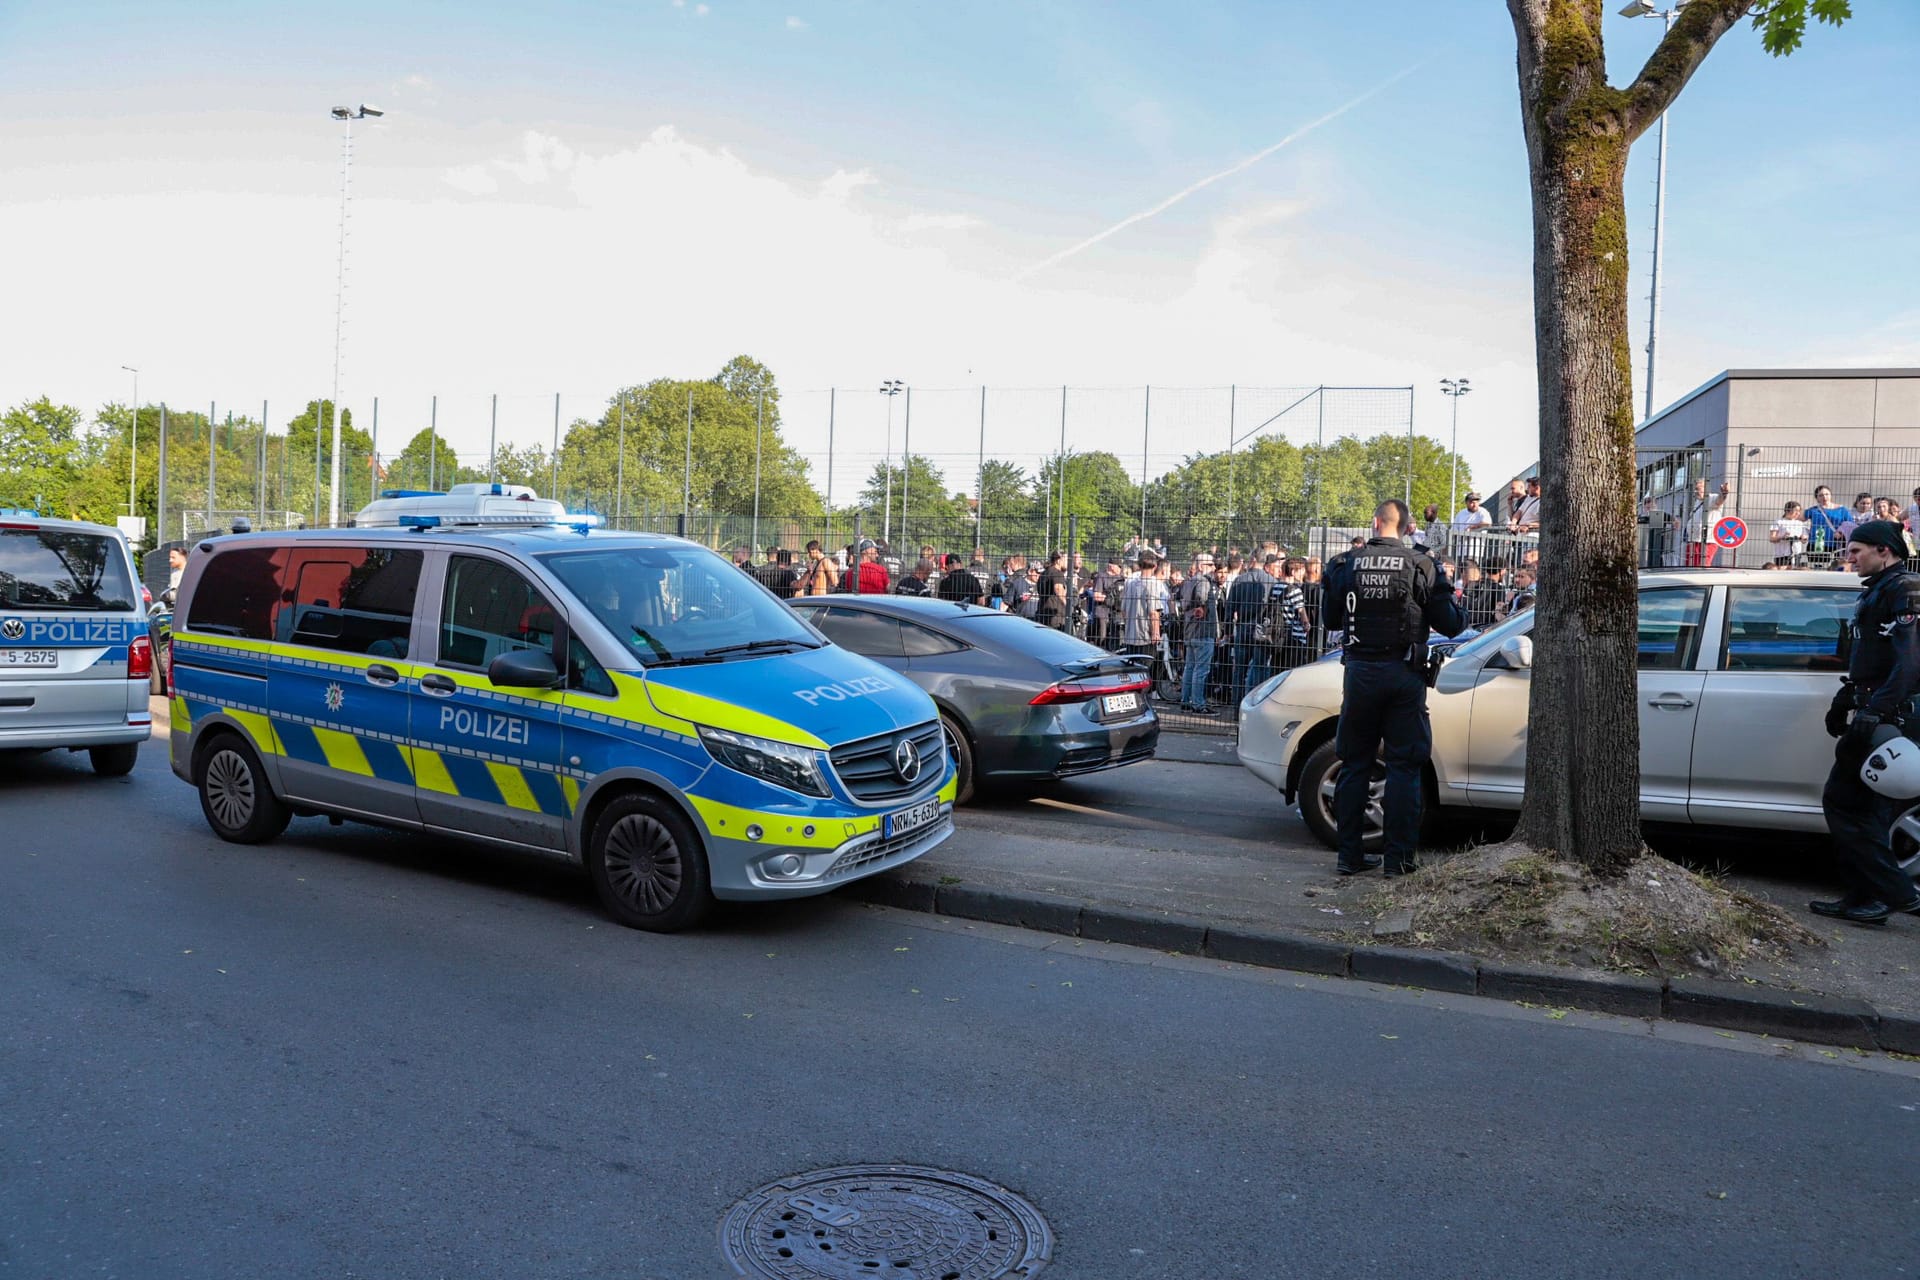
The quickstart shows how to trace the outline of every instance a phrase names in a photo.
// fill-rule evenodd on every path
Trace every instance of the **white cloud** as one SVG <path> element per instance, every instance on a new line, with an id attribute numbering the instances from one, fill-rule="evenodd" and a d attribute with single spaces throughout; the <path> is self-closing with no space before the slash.
<path id="1" fill-rule="evenodd" d="M 710 12 L 710 7 L 704 3 L 696 4 L 694 11 L 696 16 L 706 17 Z"/>
<path id="2" fill-rule="evenodd" d="M 863 169 L 803 182 L 770 177 L 729 152 L 661 127 L 622 150 L 580 150 L 552 135 L 530 132 L 492 161 L 450 168 L 424 148 L 410 190 L 442 190 L 443 198 L 385 197 L 379 169 L 357 178 L 350 249 L 344 396 L 357 409 L 379 394 L 383 443 L 422 427 L 429 396 L 438 395 L 441 428 L 467 453 L 485 449 L 490 393 L 501 392 L 501 439 L 545 441 L 557 389 L 567 417 L 595 412 L 619 383 L 708 373 L 741 351 L 768 362 L 788 389 L 788 437 L 805 452 L 825 451 L 827 385 L 866 389 L 886 375 L 929 387 L 1114 387 L 1112 413 L 1075 410 L 1070 447 L 1113 447 L 1138 460 L 1139 385 L 1223 389 L 1155 400 L 1154 469 L 1224 437 L 1227 383 L 1262 386 L 1416 384 L 1420 430 L 1443 428 L 1439 376 L 1471 375 L 1477 393 L 1462 410 L 1462 445 L 1488 485 L 1532 457 L 1532 371 L 1512 358 L 1532 349 L 1525 279 L 1467 283 L 1424 264 L 1329 250 L 1327 215 L 1297 201 L 1272 201 L 1222 215 L 1190 263 L 1157 261 L 1150 280 L 1095 255 L 1042 281 L 1010 281 L 1007 267 L 1032 249 L 970 215 L 852 198 L 877 182 Z M 177 403 L 272 404 L 275 422 L 331 384 L 337 205 L 324 185 L 311 197 L 246 194 L 238 177 L 229 189 L 128 193 L 105 199 L 0 203 L 0 242 L 51 247 L 0 262 L 0 291 L 35 305 L 0 309 L 0 404 L 44 393 L 89 407 L 125 393 L 114 367 L 140 364 L 143 394 Z M 1027 460 L 1057 441 L 1057 391 L 1032 393 L 1033 425 L 1021 417 L 1022 393 L 995 393 L 988 452 Z M 916 395 L 915 448 L 966 455 L 974 446 L 978 391 L 953 393 L 954 420 L 941 427 L 936 394 Z M 860 396 L 839 397 L 837 492 L 878 453 L 883 421 L 861 418 Z M 98 298 L 168 297 L 168 324 Z M 504 174 L 541 187 L 542 199 L 490 199 Z"/>
<path id="3" fill-rule="evenodd" d="M 808 23 L 803 19 L 797 16 L 790 15 L 785 20 L 785 25 L 788 30 L 797 31 L 804 30 L 808 27 Z"/>

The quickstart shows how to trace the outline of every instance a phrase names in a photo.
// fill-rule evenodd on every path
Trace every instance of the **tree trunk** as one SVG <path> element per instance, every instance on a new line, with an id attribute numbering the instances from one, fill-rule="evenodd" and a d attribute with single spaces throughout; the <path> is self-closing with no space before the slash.
<path id="1" fill-rule="evenodd" d="M 1528 730 L 1526 790 L 1517 839 L 1604 873 L 1617 873 L 1640 852 L 1635 463 L 1628 315 L 1628 263 L 1623 181 L 1630 140 L 1623 117 L 1625 95 L 1606 84 L 1599 0 L 1510 0 L 1520 41 L 1519 74 L 1533 194 L 1536 334 L 1540 409 L 1541 557 Z"/>

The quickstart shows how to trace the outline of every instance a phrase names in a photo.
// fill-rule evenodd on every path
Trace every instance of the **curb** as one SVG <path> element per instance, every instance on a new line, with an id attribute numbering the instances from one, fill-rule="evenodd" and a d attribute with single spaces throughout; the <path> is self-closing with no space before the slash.
<path id="1" fill-rule="evenodd" d="M 1063 895 L 950 884 L 882 874 L 845 887 L 842 896 L 879 905 L 1278 969 L 1641 1018 L 1652 1018 L 1846 1047 L 1920 1055 L 1920 1017 L 1881 1013 L 1862 999 L 1780 990 L 1747 982 L 1682 977 L 1663 979 L 1479 959 L 1467 954 L 1345 943 L 1317 936 L 1211 924 L 1201 920 L 1129 908 L 1095 906 Z"/>

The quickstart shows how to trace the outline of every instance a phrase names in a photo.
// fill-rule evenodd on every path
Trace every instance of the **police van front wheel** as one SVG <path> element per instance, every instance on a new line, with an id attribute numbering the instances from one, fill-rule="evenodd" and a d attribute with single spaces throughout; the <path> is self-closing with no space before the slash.
<path id="1" fill-rule="evenodd" d="M 684 816 L 665 799 L 637 793 L 616 799 L 600 814 L 587 848 L 587 864 L 596 892 L 609 915 L 619 924 L 648 931 L 673 932 L 700 923 L 713 903 L 707 859 L 696 835 Z"/>
<path id="2" fill-rule="evenodd" d="M 1890 836 L 1890 844 L 1895 858 L 1904 873 L 1920 882 L 1920 805 L 1905 810 L 1895 821 Z"/>
<path id="3" fill-rule="evenodd" d="M 229 731 L 220 733 L 199 752 L 196 778 L 203 815 L 216 834 L 225 841 L 247 844 L 260 843 L 273 839 L 286 829 L 292 813 L 271 791 L 257 753 L 237 735 Z"/>

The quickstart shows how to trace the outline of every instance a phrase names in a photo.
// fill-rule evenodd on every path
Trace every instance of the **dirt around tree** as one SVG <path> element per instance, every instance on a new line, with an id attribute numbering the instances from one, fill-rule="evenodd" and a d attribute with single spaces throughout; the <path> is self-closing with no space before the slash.
<path id="1" fill-rule="evenodd" d="M 1661 975 L 1730 976 L 1747 963 L 1788 961 L 1799 951 L 1825 948 L 1826 941 L 1779 908 L 1645 851 L 1618 877 L 1602 877 L 1516 842 L 1505 842 L 1432 859 L 1413 875 L 1384 884 L 1367 902 L 1377 917 L 1398 910 L 1412 912 L 1410 939 L 1415 944 L 1506 959 Z"/>

